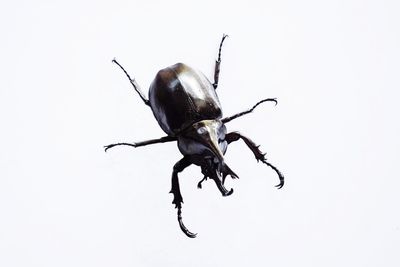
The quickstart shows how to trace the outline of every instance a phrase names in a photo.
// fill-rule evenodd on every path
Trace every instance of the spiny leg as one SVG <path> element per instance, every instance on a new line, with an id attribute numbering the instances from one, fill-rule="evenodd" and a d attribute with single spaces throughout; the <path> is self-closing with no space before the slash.
<path id="1" fill-rule="evenodd" d="M 214 89 L 217 89 L 218 85 L 220 69 L 221 60 L 221 56 L 222 46 L 225 39 L 228 35 L 223 34 L 222 40 L 221 40 L 219 48 L 218 59 L 216 61 L 214 75 L 214 81 L 213 85 Z"/>
<path id="2" fill-rule="evenodd" d="M 232 132 L 227 134 L 225 138 L 228 143 L 229 144 L 240 139 L 242 139 L 249 148 L 253 153 L 257 161 L 261 161 L 265 164 L 272 168 L 278 175 L 280 182 L 276 187 L 279 189 L 283 187 L 284 183 L 284 177 L 282 173 L 274 166 L 268 162 L 267 161 L 265 157 L 265 153 L 263 153 L 259 150 L 259 146 L 254 143 L 253 141 L 237 132 Z"/>
<path id="3" fill-rule="evenodd" d="M 161 138 L 148 140 L 134 143 L 117 143 L 104 146 L 105 150 L 106 153 L 108 149 L 109 149 L 116 146 L 120 146 L 122 145 L 136 147 L 144 146 L 152 144 L 169 142 L 171 141 L 175 141 L 176 139 L 175 137 L 167 136 Z"/>
<path id="4" fill-rule="evenodd" d="M 178 221 L 181 229 L 187 236 L 191 238 L 195 238 L 197 234 L 195 234 L 189 231 L 185 226 L 182 220 L 182 211 L 181 211 L 183 200 L 180 190 L 179 182 L 178 177 L 178 173 L 182 172 L 184 169 L 192 164 L 189 157 L 185 157 L 179 161 L 175 164 L 173 168 L 172 179 L 172 187 L 170 192 L 174 195 L 173 203 L 178 210 L 177 213 Z"/>
<path id="5" fill-rule="evenodd" d="M 135 79 L 132 79 L 125 69 L 119 64 L 115 58 L 111 61 L 114 63 L 118 65 L 124 72 L 137 93 L 138 93 L 140 97 L 146 105 L 150 106 L 150 103 L 148 99 L 147 100 L 144 94 L 141 90 L 140 86 L 138 84 Z"/>

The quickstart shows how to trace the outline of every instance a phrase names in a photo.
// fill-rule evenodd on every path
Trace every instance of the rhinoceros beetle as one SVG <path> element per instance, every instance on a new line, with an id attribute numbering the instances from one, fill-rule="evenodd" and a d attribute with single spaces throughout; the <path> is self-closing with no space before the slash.
<path id="1" fill-rule="evenodd" d="M 181 210 L 183 201 L 178 180 L 178 174 L 192 164 L 199 166 L 204 177 L 198 184 L 198 188 L 202 188 L 201 183 L 209 178 L 213 180 L 224 197 L 233 193 L 233 189 L 227 190 L 224 185 L 225 179 L 228 175 L 234 178 L 239 178 L 225 162 L 224 155 L 229 144 L 241 138 L 253 153 L 256 159 L 271 167 L 278 175 L 280 182 L 276 187 L 281 188 L 284 184 L 284 177 L 280 171 L 266 160 L 265 155 L 253 141 L 238 132 L 227 132 L 225 124 L 232 120 L 252 112 L 261 103 L 271 101 L 277 104 L 277 100 L 273 98 L 264 99 L 255 104 L 252 108 L 229 117 L 222 117 L 222 109 L 216 91 L 219 79 L 222 46 L 227 35 L 223 35 L 219 48 L 218 58 L 215 65 L 214 76 L 214 83 L 210 82 L 202 73 L 182 63 L 178 63 L 163 69 L 158 72 L 149 89 L 149 99 L 145 97 L 137 83 L 114 58 L 112 62 L 116 64 L 121 68 L 144 103 L 150 107 L 158 123 L 167 136 L 156 139 L 133 143 L 116 143 L 105 146 L 105 151 L 113 147 L 123 145 L 137 147 L 153 144 L 176 141 L 183 158 L 174 165 L 172 175 L 172 187 L 170 192 L 173 196 L 173 203 L 177 209 L 178 222 L 182 231 L 189 237 L 193 238 L 197 235 L 188 230 L 183 223 Z"/>

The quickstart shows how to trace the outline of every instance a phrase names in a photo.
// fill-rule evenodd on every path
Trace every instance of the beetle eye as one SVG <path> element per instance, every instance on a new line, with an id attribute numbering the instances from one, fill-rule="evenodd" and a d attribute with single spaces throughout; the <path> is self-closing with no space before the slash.
<path id="1" fill-rule="evenodd" d="M 204 134 L 207 130 L 205 129 L 207 128 L 203 126 L 203 127 L 198 128 L 197 131 L 198 134 Z"/>

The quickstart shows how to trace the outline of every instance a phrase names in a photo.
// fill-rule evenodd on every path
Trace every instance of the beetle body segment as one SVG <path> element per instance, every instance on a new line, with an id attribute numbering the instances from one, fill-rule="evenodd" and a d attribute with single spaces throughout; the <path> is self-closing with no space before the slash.
<path id="1" fill-rule="evenodd" d="M 222 116 L 222 109 L 217 95 L 210 81 L 201 73 L 182 63 L 179 63 L 163 69 L 158 72 L 149 89 L 149 100 L 152 111 L 161 128 L 170 136 L 175 136 L 194 123 L 202 120 L 215 119 L 220 119 Z"/>

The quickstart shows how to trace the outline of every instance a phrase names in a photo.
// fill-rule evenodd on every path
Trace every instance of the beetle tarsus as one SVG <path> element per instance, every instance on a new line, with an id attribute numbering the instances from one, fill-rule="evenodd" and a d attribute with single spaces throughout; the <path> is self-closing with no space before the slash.
<path id="1" fill-rule="evenodd" d="M 195 238 L 197 235 L 197 233 L 194 233 L 190 232 L 184 224 L 182 220 L 181 209 L 180 205 L 178 208 L 177 216 L 179 224 L 181 229 L 184 233 L 187 236 L 191 238 Z"/>
<path id="2" fill-rule="evenodd" d="M 149 101 L 145 96 L 143 92 L 142 92 L 140 87 L 136 81 L 135 79 L 132 79 L 125 69 L 120 65 L 118 61 L 115 58 L 111 61 L 116 64 L 123 70 L 125 74 L 128 78 L 130 82 L 134 88 L 134 90 L 138 93 L 140 97 L 146 105 L 150 106 L 150 102 Z"/>
<path id="3" fill-rule="evenodd" d="M 270 101 L 273 102 L 275 102 L 275 106 L 276 106 L 278 102 L 277 102 L 276 98 L 267 98 L 269 99 L 264 99 L 258 102 L 250 109 L 246 111 L 242 112 L 239 113 L 229 117 L 223 118 L 221 121 L 224 123 L 226 123 L 232 120 L 247 114 L 251 113 L 256 107 L 262 103 Z"/>
<path id="4" fill-rule="evenodd" d="M 214 75 L 214 81 L 213 85 L 214 89 L 217 89 L 219 80 L 220 67 L 221 61 L 221 56 L 222 48 L 224 41 L 227 38 L 225 37 L 229 37 L 228 35 L 224 34 L 223 35 L 222 39 L 220 43 L 218 55 L 218 59 L 216 61 Z"/>
<path id="5" fill-rule="evenodd" d="M 263 159 L 260 159 L 260 161 L 272 168 L 277 174 L 279 178 L 280 182 L 279 184 L 274 187 L 278 187 L 276 188 L 281 189 L 284 185 L 284 175 L 280 172 L 278 168 L 271 164 L 272 163 L 267 162 L 266 158 L 265 157 L 264 158 L 265 154 L 266 153 L 262 154 Z"/>
<path id="6" fill-rule="evenodd" d="M 113 147 L 123 145 L 135 147 L 137 147 L 137 144 L 135 143 L 115 143 L 117 144 L 112 144 L 104 146 L 105 152 L 107 152 L 107 150 Z"/>
<path id="7" fill-rule="evenodd" d="M 284 185 L 284 177 L 282 173 L 277 169 L 279 168 L 277 168 L 265 160 L 263 161 L 261 161 L 273 169 L 277 174 L 279 178 L 280 182 L 279 184 L 274 187 L 277 187 L 279 189 L 281 189 Z"/>
<path id="8" fill-rule="evenodd" d="M 252 140 L 243 135 L 238 132 L 233 132 L 226 134 L 226 140 L 229 144 L 233 142 L 237 141 L 240 139 L 242 139 L 248 147 L 253 153 L 257 161 L 260 161 L 272 168 L 278 175 L 280 182 L 276 187 L 279 189 L 283 188 L 284 182 L 284 177 L 282 173 L 274 166 L 268 162 L 267 161 L 265 157 L 266 153 L 260 152 L 262 151 L 258 148 L 261 146 L 255 144 Z"/>

